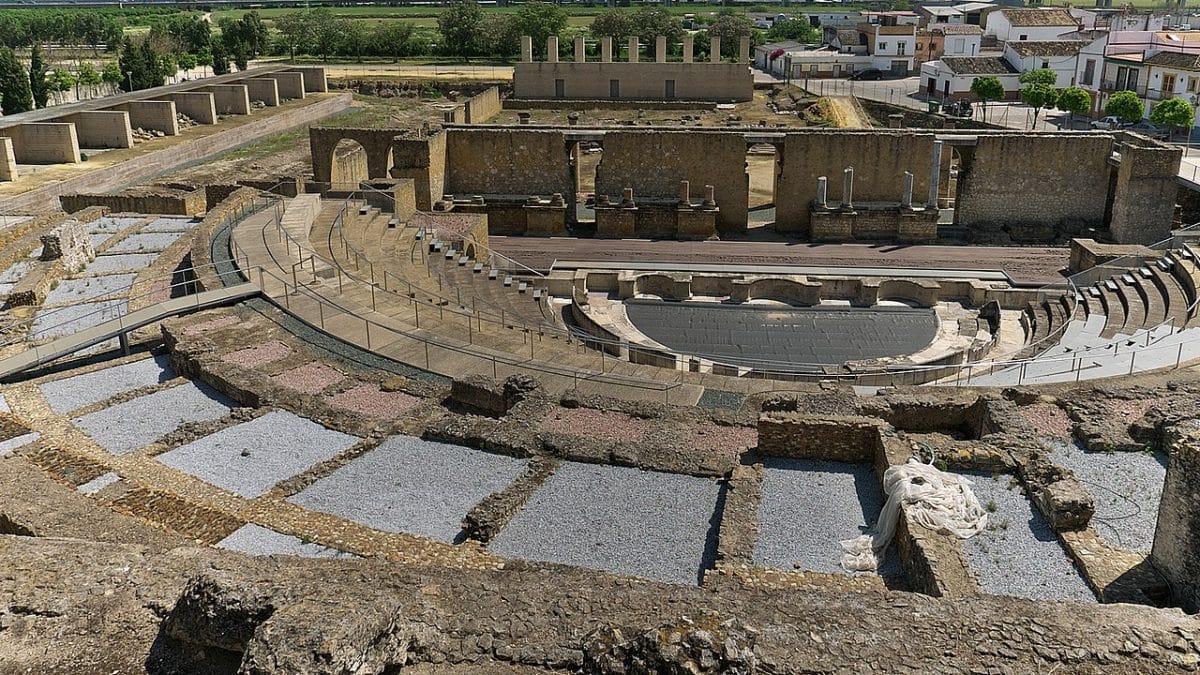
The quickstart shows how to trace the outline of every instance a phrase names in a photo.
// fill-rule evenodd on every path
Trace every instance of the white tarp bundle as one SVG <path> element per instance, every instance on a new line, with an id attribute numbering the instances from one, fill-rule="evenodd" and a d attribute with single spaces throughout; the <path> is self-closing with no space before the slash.
<path id="1" fill-rule="evenodd" d="M 884 472 L 883 489 L 888 498 L 871 533 L 840 543 L 845 552 L 841 561 L 842 567 L 848 571 L 873 571 L 877 569 L 880 558 L 893 537 L 899 517 L 901 504 L 905 506 L 910 520 L 935 531 L 954 534 L 963 539 L 972 537 L 986 527 L 987 515 L 970 488 L 971 481 L 939 470 L 912 457 L 906 464 L 891 467 Z"/>

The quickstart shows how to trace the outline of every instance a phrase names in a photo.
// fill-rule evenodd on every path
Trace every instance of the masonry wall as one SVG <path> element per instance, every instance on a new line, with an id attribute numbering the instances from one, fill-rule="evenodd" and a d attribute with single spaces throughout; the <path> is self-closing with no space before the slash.
<path id="1" fill-rule="evenodd" d="M 20 163 L 44 164 L 65 163 L 78 163 L 81 159 L 75 125 L 70 123 L 29 123 L 3 129 L 3 133 L 12 139 L 16 161 Z M 6 205 L 11 206 L 15 198 L 6 199 Z"/>
<path id="2" fill-rule="evenodd" d="M 1151 244 L 1167 238 L 1170 234 L 1178 188 L 1178 172 L 1182 152 L 1179 148 L 1146 141 L 1131 140 L 1120 146 L 1120 165 L 1117 171 L 1109 227 L 1112 238 L 1121 243 Z"/>
<path id="3" fill-rule="evenodd" d="M 895 131 L 871 130 L 867 131 L 818 131 L 787 134 L 778 157 L 778 173 L 776 185 L 776 229 L 811 237 L 810 207 L 817 194 L 817 178 L 823 176 L 828 177 L 827 200 L 833 204 L 841 200 L 844 170 L 852 165 L 855 170 L 853 202 L 900 202 L 903 192 L 903 174 L 906 170 L 914 175 L 913 204 L 923 205 L 927 199 L 932 168 L 934 133 L 903 130 Z"/>
<path id="4" fill-rule="evenodd" d="M 354 145 L 349 147 L 341 146 L 341 151 L 336 151 L 333 159 L 330 182 L 336 184 L 356 184 L 369 178 L 366 149 L 359 145 Z"/>
<path id="5" fill-rule="evenodd" d="M 690 180 L 692 198 L 702 198 L 705 185 L 714 185 L 714 197 L 720 211 L 717 217 L 717 229 L 724 233 L 745 232 L 748 215 L 748 178 L 745 168 L 747 146 L 743 132 L 656 131 L 610 131 L 604 135 L 602 160 L 597 169 L 596 193 L 608 195 L 618 201 L 624 188 L 633 188 L 635 204 L 640 197 L 673 199 L 678 196 L 681 180 Z"/>
<path id="6" fill-rule="evenodd" d="M 502 106 L 498 87 L 492 86 L 481 93 L 468 99 L 464 105 L 464 123 L 469 124 L 482 124 L 496 115 L 502 110 Z"/>
<path id="7" fill-rule="evenodd" d="M 7 137 L 0 137 L 0 180 L 5 181 L 14 181 L 18 176 L 16 161 L 12 139 Z"/>
<path id="8" fill-rule="evenodd" d="M 393 179 L 413 179 L 416 209 L 424 211 L 430 211 L 434 202 L 441 199 L 445 185 L 447 141 L 448 133 L 443 132 L 424 138 L 395 138 L 392 147 L 394 165 L 391 172 Z"/>
<path id="9" fill-rule="evenodd" d="M 979 135 L 977 144 L 963 155 L 964 164 L 958 175 L 956 224 L 974 228 L 1018 223 L 1027 228 L 1042 228 L 1053 231 L 1064 237 L 1072 236 L 1087 228 L 1102 228 L 1105 224 L 1106 197 L 1109 191 L 1109 159 L 1112 149 L 1112 138 L 1107 135 L 1074 134 L 1070 135 L 1005 135 Z"/>
<path id="10" fill-rule="evenodd" d="M 289 72 L 299 72 L 302 76 L 305 91 L 309 93 L 323 93 L 327 92 L 327 83 L 325 69 L 322 67 L 292 67 Z"/>
<path id="11" fill-rule="evenodd" d="M 154 131 L 159 131 L 169 136 L 173 136 L 179 134 L 177 116 L 175 103 L 168 100 L 162 101 L 135 101 L 114 106 L 109 110 L 123 111 L 127 112 L 129 117 L 129 123 L 131 127 Z"/>
<path id="12" fill-rule="evenodd" d="M 199 124 L 217 124 L 217 113 L 214 94 L 207 92 L 183 92 L 167 95 L 167 99 L 175 103 L 177 112 L 185 115 Z"/>
<path id="13" fill-rule="evenodd" d="M 531 62 L 514 64 L 514 94 L 515 98 L 556 99 L 556 80 L 563 80 L 564 99 L 611 99 L 610 81 L 619 80 L 619 99 L 667 99 L 667 81 L 674 81 L 674 98 L 681 100 L 721 101 L 748 101 L 753 96 L 753 78 L 746 64 L 589 62 Z"/>
<path id="14" fill-rule="evenodd" d="M 267 76 L 274 79 L 277 84 L 277 89 L 279 97 L 285 99 L 305 99 L 306 91 L 304 84 L 304 74 L 299 72 L 284 72 L 282 73 L 273 73 Z"/>
<path id="15" fill-rule="evenodd" d="M 1170 582 L 1174 602 L 1190 613 L 1200 612 L 1200 433 L 1193 422 L 1183 428 L 1171 429 L 1166 436 L 1169 458 L 1150 561 Z"/>
<path id="16" fill-rule="evenodd" d="M 484 129 L 454 128 L 446 132 L 446 168 L 445 192 L 452 194 L 475 195 L 548 195 L 558 192 L 566 197 L 574 197 L 564 132 L 560 130 L 528 129 Z"/>
<path id="17" fill-rule="evenodd" d="M 74 124 L 79 146 L 83 148 L 128 148 L 133 146 L 132 134 L 128 113 L 121 111 L 88 111 L 57 118 L 58 121 Z"/>
<path id="18" fill-rule="evenodd" d="M 155 189 L 133 189 L 118 193 L 62 195 L 60 201 L 63 211 L 71 214 L 89 207 L 98 206 L 106 207 L 111 213 L 131 213 L 177 215 L 198 215 L 206 210 L 206 190 L 200 189 L 187 192 L 177 190 Z"/>
<path id="19" fill-rule="evenodd" d="M 247 94 L 250 101 L 255 102 L 260 102 L 267 106 L 272 107 L 279 105 L 279 93 L 277 84 L 275 79 L 268 77 L 261 78 L 250 78 L 239 82 L 247 87 Z"/>
<path id="20" fill-rule="evenodd" d="M 250 101 L 247 86 L 243 84 L 234 84 L 232 85 L 212 85 L 201 88 L 200 91 L 211 93 L 214 100 L 216 112 L 222 115 L 248 115 L 250 111 Z"/>

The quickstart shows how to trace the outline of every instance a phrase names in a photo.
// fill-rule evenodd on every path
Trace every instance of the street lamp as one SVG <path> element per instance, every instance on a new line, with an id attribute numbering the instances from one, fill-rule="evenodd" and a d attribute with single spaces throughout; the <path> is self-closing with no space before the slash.
<path id="1" fill-rule="evenodd" d="M 133 91 L 132 75 L 132 71 L 127 71 L 125 74 L 127 75 L 128 87 L 128 91 Z"/>

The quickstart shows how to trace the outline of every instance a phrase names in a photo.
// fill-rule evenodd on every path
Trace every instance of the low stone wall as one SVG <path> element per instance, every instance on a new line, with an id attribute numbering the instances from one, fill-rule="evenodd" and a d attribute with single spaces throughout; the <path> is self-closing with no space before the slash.
<path id="1" fill-rule="evenodd" d="M 184 215 L 189 216 L 201 214 L 207 209 L 206 194 L 203 190 L 186 191 L 158 188 L 134 188 L 117 193 L 101 194 L 81 194 L 63 195 L 59 197 L 63 210 L 72 213 L 91 206 L 102 206 L 114 213 L 129 213 L 175 215 Z"/>
<path id="2" fill-rule="evenodd" d="M 1101 243 L 1089 238 L 1075 238 L 1070 240 L 1070 249 L 1069 270 L 1074 274 L 1112 261 L 1121 258 L 1132 256 L 1147 260 L 1158 258 L 1161 254 L 1145 246 L 1137 244 L 1111 244 Z"/>
<path id="3" fill-rule="evenodd" d="M 464 120 L 466 124 L 478 124 L 486 122 L 496 115 L 502 110 L 499 88 L 493 85 L 481 93 L 466 100 L 464 104 Z"/>
<path id="4" fill-rule="evenodd" d="M 579 111 L 596 110 L 600 111 L 619 110 L 715 110 L 718 104 L 714 101 L 697 101 L 629 100 L 592 99 L 582 100 L 552 99 L 506 99 L 501 103 L 504 110 L 556 110 Z"/>
<path id="5" fill-rule="evenodd" d="M 93 207 L 74 214 L 45 234 L 38 235 L 43 247 L 43 254 L 20 279 L 9 293 L 7 302 L 11 306 L 33 306 L 40 305 L 53 286 L 65 276 L 77 271 L 93 259 L 95 255 L 87 229 L 86 224 L 104 215 L 107 211 L 101 207 Z"/>
<path id="6" fill-rule="evenodd" d="M 813 209 L 811 216 L 812 240 L 826 242 L 881 241 L 918 242 L 931 242 L 937 239 L 937 227 L 938 211 L 933 209 L 914 210 L 902 208 L 898 207 L 860 208 L 849 211 L 830 209 Z"/>
<path id="7" fill-rule="evenodd" d="M 196 268 L 196 276 L 200 289 L 205 291 L 221 288 L 224 284 L 212 265 L 212 239 L 216 230 L 230 218 L 249 207 L 260 194 L 257 190 L 242 187 L 235 190 L 213 208 L 209 209 L 201 223 L 195 227 L 190 235 L 191 260 Z"/>
<path id="8" fill-rule="evenodd" d="M 813 416 L 796 413 L 770 412 L 760 416 L 758 424 L 758 455 L 803 459 L 813 459 L 849 462 L 874 462 L 880 447 L 881 422 L 870 418 L 845 416 Z"/>

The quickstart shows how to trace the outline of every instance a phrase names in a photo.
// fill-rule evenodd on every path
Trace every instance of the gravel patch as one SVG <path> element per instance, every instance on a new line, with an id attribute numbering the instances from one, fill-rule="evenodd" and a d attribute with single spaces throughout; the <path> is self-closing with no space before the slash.
<path id="1" fill-rule="evenodd" d="M 691 436 L 691 443 L 696 449 L 732 454 L 737 454 L 749 448 L 756 447 L 758 440 L 758 433 L 756 428 L 751 427 L 719 425 L 711 423 L 702 423 L 692 427 Z"/>
<path id="2" fill-rule="evenodd" d="M 707 388 L 706 387 L 697 404 L 698 407 L 708 409 L 726 409 L 737 410 L 742 406 L 745 400 L 745 396 L 739 393 Z"/>
<path id="3" fill-rule="evenodd" d="M 305 394 L 316 394 L 331 385 L 342 380 L 343 376 L 340 372 L 320 362 L 315 361 L 281 373 L 273 378 L 279 384 Z"/>
<path id="4" fill-rule="evenodd" d="M 506 487 L 524 471 L 526 460 L 488 453 L 460 446 L 432 442 L 409 436 L 394 436 L 289 499 L 299 506 L 336 515 L 382 531 L 411 533 L 450 543 L 460 536 L 462 518 L 483 498 Z"/>
<path id="5" fill-rule="evenodd" d="M 422 399 L 400 392 L 383 392 L 378 385 L 362 384 L 327 398 L 330 405 L 373 417 L 386 418 L 398 416 L 420 404 Z"/>
<path id="6" fill-rule="evenodd" d="M 89 232 L 96 233 L 114 233 L 138 222 L 143 218 L 135 217 L 101 217 L 88 224 Z"/>
<path id="7" fill-rule="evenodd" d="M 172 232 L 185 232 L 194 228 L 199 221 L 193 218 L 175 218 L 163 217 L 155 220 L 141 227 L 139 231 L 143 233 Z"/>
<path id="8" fill-rule="evenodd" d="M 43 304 L 47 306 L 66 304 L 73 304 L 115 294 L 128 292 L 131 287 L 136 275 L 132 274 L 119 274 L 113 275 L 62 280 L 46 297 Z"/>
<path id="9" fill-rule="evenodd" d="M 54 338 L 75 333 L 92 326 L 117 318 L 126 313 L 127 301 L 122 299 L 115 299 L 96 302 L 84 303 L 39 311 L 33 323 L 31 338 L 36 340 Z"/>
<path id="10" fill-rule="evenodd" d="M 103 401 L 115 395 L 141 387 L 159 384 L 174 378 L 175 374 L 171 369 L 169 356 L 162 355 L 45 383 L 39 387 L 54 413 L 61 414 Z"/>
<path id="11" fill-rule="evenodd" d="M 199 478 L 211 484 L 247 498 L 255 498 L 265 493 L 274 485 L 342 452 L 358 442 L 359 438 L 328 429 L 316 423 L 286 411 L 272 411 L 253 420 L 227 428 L 158 456 L 157 460 L 166 465 Z"/>
<path id="12" fill-rule="evenodd" d="M 2 273 L 0 273 L 0 283 L 14 284 L 19 281 L 28 271 L 32 267 L 32 263 L 28 261 L 18 261 L 12 265 Z"/>
<path id="13" fill-rule="evenodd" d="M 114 455 L 123 455 L 146 445 L 174 430 L 183 422 L 216 420 L 227 414 L 233 404 L 206 385 L 189 382 L 182 385 L 159 391 L 74 419 L 74 424 L 96 442 Z"/>
<path id="14" fill-rule="evenodd" d="M 91 234 L 90 237 L 93 249 L 98 249 L 114 235 L 108 234 L 100 233 L 102 234 Z"/>
<path id="15" fill-rule="evenodd" d="M 1109 545 L 1146 554 L 1150 553 L 1156 528 L 1159 505 L 1165 479 L 1167 454 L 1089 452 L 1077 444 L 1055 443 L 1049 456 L 1052 461 L 1073 471 L 1093 498 L 1096 510 L 1091 522 L 1098 535 Z"/>
<path id="16" fill-rule="evenodd" d="M 884 495 L 873 470 L 869 465 L 831 461 L 775 458 L 764 462 L 765 476 L 759 512 L 759 534 L 754 551 L 754 561 L 764 566 L 788 570 L 797 569 L 826 573 L 847 573 L 841 566 L 843 551 L 839 542 L 867 533 L 877 520 L 884 502 Z M 885 576 L 898 576 L 902 574 L 894 545 L 886 553 L 878 573 Z"/>
<path id="17" fill-rule="evenodd" d="M 84 274 L 93 275 L 100 275 L 131 271 L 137 271 L 145 268 L 152 264 L 159 256 L 153 253 L 146 254 L 99 255 L 84 269 Z"/>
<path id="18" fill-rule="evenodd" d="M 6 457 L 22 447 L 36 441 L 40 438 L 40 432 L 30 432 L 0 442 L 0 457 Z"/>
<path id="19" fill-rule="evenodd" d="M 252 555 L 287 555 L 304 557 L 328 558 L 332 557 L 351 558 L 355 556 L 339 550 L 308 542 L 294 536 L 281 533 L 249 522 L 216 544 L 217 547 Z"/>
<path id="20" fill-rule="evenodd" d="M 83 494 L 90 495 L 95 493 L 119 481 L 121 476 L 114 472 L 108 472 L 92 480 L 77 487 L 77 491 Z"/>
<path id="21" fill-rule="evenodd" d="M 492 551 L 503 556 L 561 563 L 678 584 L 696 584 L 705 563 L 711 537 L 715 536 L 714 517 L 719 487 L 707 479 L 614 466 L 565 462 L 489 545 Z"/>
<path id="22" fill-rule="evenodd" d="M 962 543 L 963 552 L 971 568 L 978 578 L 981 590 L 986 593 L 1021 597 L 1039 600 L 1070 600 L 1096 602 L 1095 597 L 1059 543 L 1055 534 L 1040 513 L 1007 475 L 992 475 L 974 472 L 962 474 L 974 482 L 972 488 L 976 496 L 989 512 L 987 529 Z"/>
<path id="23" fill-rule="evenodd" d="M 553 407 L 542 421 L 542 429 L 546 431 L 577 435 L 581 435 L 613 441 L 634 443 L 643 441 L 650 428 L 648 421 L 621 413 L 584 408 L 571 408 Z"/>
<path id="24" fill-rule="evenodd" d="M 288 356 L 292 353 L 292 349 L 281 342 L 273 340 L 226 354 L 221 357 L 222 361 L 246 368 L 253 368 L 264 365 Z"/>
<path id="25" fill-rule="evenodd" d="M 156 233 L 131 234 L 107 250 L 114 253 L 128 253 L 158 251 L 164 250 L 182 236 L 182 232 L 154 232 Z"/>

